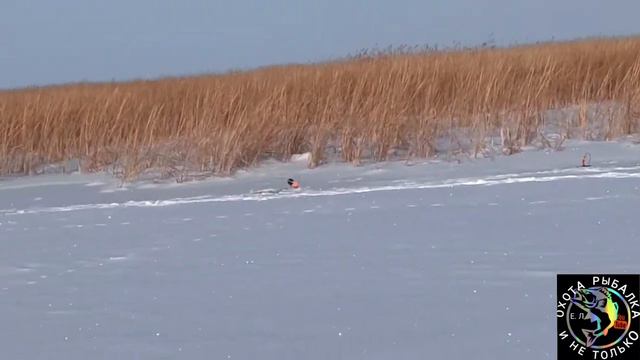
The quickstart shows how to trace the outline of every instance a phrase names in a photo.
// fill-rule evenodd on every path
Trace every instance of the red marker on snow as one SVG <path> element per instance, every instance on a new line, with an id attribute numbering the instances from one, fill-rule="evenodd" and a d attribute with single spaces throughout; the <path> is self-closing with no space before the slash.
<path id="1" fill-rule="evenodd" d="M 298 181 L 291 178 L 290 177 L 287 181 L 288 184 L 291 188 L 295 189 L 299 189 L 300 187 L 300 185 Z"/>

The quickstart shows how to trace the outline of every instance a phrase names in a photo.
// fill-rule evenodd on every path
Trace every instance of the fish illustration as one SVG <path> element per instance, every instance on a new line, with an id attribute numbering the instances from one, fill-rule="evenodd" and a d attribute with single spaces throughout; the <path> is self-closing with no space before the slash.
<path id="1" fill-rule="evenodd" d="M 577 291 L 571 301 L 574 304 L 584 311 L 590 318 L 591 322 L 596 322 L 597 326 L 594 330 L 583 329 L 582 331 L 586 338 L 586 346 L 590 348 L 601 335 L 607 336 L 609 330 L 614 326 L 618 316 L 618 304 L 613 302 L 610 291 L 605 287 L 592 287 Z"/>

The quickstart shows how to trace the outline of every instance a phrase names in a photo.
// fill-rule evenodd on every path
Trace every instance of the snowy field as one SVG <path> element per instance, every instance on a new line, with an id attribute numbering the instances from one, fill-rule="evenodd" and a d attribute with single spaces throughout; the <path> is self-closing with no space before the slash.
<path id="1" fill-rule="evenodd" d="M 266 165 L 234 177 L 187 184 L 135 184 L 122 188 L 108 176 L 92 175 L 47 176 L 0 180 L 0 347 L 3 359 L 277 359 L 552 359 L 556 358 L 555 273 L 640 273 L 640 146 L 629 143 L 571 143 L 561 152 L 529 151 L 514 156 L 469 161 L 413 164 L 391 163 L 361 166 L 329 165 L 309 171 L 303 162 Z M 301 180 L 302 190 L 276 194 L 256 190 L 284 187 L 288 176 Z M 591 168 L 578 167 L 585 151 L 592 154 Z"/>

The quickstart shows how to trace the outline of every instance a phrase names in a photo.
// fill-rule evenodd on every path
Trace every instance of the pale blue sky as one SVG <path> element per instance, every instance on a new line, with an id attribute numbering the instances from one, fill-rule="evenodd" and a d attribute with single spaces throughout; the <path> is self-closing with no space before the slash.
<path id="1" fill-rule="evenodd" d="M 592 36 L 640 34 L 640 0 L 393 0 L 231 0 L 227 1 L 211 0 L 0 0 L 0 88 L 82 81 L 122 80 L 242 69 L 271 64 L 318 61 L 351 54 L 362 48 L 427 44 L 450 45 L 456 42 L 466 45 L 479 44 L 493 37 L 499 45 L 546 40 Z"/>

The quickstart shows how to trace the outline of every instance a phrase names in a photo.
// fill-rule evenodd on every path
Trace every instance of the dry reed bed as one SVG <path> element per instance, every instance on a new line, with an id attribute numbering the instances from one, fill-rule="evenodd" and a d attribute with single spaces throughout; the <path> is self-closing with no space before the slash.
<path id="1" fill-rule="evenodd" d="M 381 54 L 313 65 L 292 65 L 231 74 L 107 84 L 81 84 L 0 92 L 0 174 L 35 173 L 45 164 L 71 159 L 81 159 L 84 170 L 101 170 L 113 165 L 120 168 L 124 177 L 130 179 L 146 169 L 161 168 L 172 176 L 186 167 L 226 175 L 237 168 L 250 166 L 268 157 L 287 160 L 292 154 L 311 151 L 313 166 L 322 162 L 329 146 L 333 146 L 345 161 L 357 163 L 363 159 L 386 160 L 392 149 L 403 149 L 409 157 L 429 157 L 436 151 L 435 139 L 452 135 L 454 129 L 467 129 L 474 152 L 481 151 L 489 134 L 500 131 L 504 148 L 510 153 L 534 140 L 548 110 L 574 106 L 584 109 L 592 103 L 615 103 L 622 111 L 607 113 L 608 137 L 638 132 L 640 119 L 640 38 L 596 39 L 564 43 L 552 43 L 504 49 L 483 49 L 405 54 Z M 586 127 L 588 120 L 585 115 L 579 117 L 580 125 Z"/>

